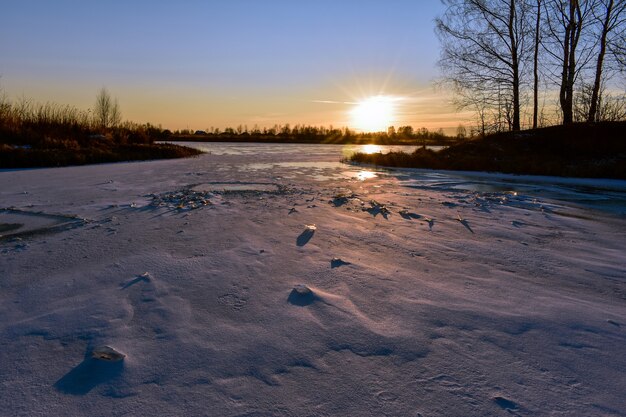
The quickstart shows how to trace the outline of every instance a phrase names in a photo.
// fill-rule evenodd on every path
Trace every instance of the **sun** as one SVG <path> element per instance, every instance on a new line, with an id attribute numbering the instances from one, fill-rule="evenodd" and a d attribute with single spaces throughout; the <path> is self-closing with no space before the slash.
<path id="1" fill-rule="evenodd" d="M 390 96 L 379 95 L 370 97 L 357 103 L 355 107 L 350 111 L 352 127 L 363 132 L 378 132 L 387 131 L 387 128 L 392 125 L 395 118 L 395 98 Z"/>

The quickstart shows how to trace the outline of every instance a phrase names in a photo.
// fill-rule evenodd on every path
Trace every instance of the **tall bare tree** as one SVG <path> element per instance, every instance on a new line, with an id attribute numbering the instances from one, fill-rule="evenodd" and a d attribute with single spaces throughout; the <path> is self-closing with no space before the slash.
<path id="1" fill-rule="evenodd" d="M 587 119 L 590 123 L 598 120 L 598 111 L 600 91 L 603 76 L 605 57 L 608 46 L 616 43 L 615 39 L 611 35 L 618 30 L 622 32 L 626 29 L 624 18 L 626 6 L 626 1 L 622 0 L 598 0 L 594 14 L 599 24 L 599 49 L 596 61 L 595 75 L 589 107 L 589 111 Z"/>
<path id="2" fill-rule="evenodd" d="M 96 101 L 94 109 L 94 118 L 96 123 L 100 128 L 105 129 L 117 126 L 121 121 L 121 113 L 117 99 L 113 99 L 107 89 L 103 87 L 99 92 L 96 98 Z"/>
<path id="3" fill-rule="evenodd" d="M 574 100 L 575 84 L 578 77 L 592 59 L 594 38 L 586 35 L 592 22 L 591 16 L 597 0 L 545 0 L 545 8 L 547 39 L 543 43 L 544 49 L 559 70 L 559 101 L 563 124 L 574 123 Z"/>
<path id="4" fill-rule="evenodd" d="M 497 108 L 499 116 L 506 112 L 509 130 L 520 130 L 520 108 L 521 64 L 527 52 L 525 46 L 526 20 L 524 14 L 526 10 L 522 0 L 441 0 L 447 7 L 443 15 L 436 20 L 436 30 L 442 42 L 442 53 L 440 64 L 447 80 L 452 82 L 457 89 L 466 93 L 460 95 L 465 98 L 457 104 L 461 107 L 471 107 L 475 105 L 468 99 L 473 96 L 480 97 L 481 105 L 485 104 Z"/>
<path id="5" fill-rule="evenodd" d="M 541 4 L 542 0 L 536 0 L 535 19 L 534 41 L 533 48 L 533 119 L 532 126 L 535 130 L 538 126 L 538 111 L 539 89 L 539 54 L 541 46 L 541 10 L 542 6 Z"/>

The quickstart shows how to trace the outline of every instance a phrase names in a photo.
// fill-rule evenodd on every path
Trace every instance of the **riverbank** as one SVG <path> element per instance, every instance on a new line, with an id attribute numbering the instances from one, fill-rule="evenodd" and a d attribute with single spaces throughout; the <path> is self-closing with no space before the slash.
<path id="1" fill-rule="evenodd" d="M 167 136 L 167 132 L 160 128 L 149 124 L 138 124 L 129 121 L 113 125 L 96 120 L 90 111 L 83 111 L 70 106 L 65 106 L 53 103 L 39 104 L 25 101 L 17 105 L 7 101 L 0 94 L 0 169 L 53 167 L 142 160 L 178 158 L 200 155 L 199 150 L 168 144 L 154 144 Z"/>
<path id="2" fill-rule="evenodd" d="M 131 144 L 99 143 L 95 140 L 88 146 L 57 147 L 15 146 L 0 144 L 0 169 L 68 166 L 131 161 L 182 158 L 200 155 L 202 152 L 196 149 L 173 144 L 156 143 L 148 144 Z"/>
<path id="3" fill-rule="evenodd" d="M 396 152 L 368 154 L 360 153 L 350 157 L 351 161 L 382 166 L 438 169 L 468 171 L 482 171 L 518 174 L 578 177 L 626 179 L 626 143 L 623 139 L 626 135 L 626 122 L 606 122 L 593 124 L 576 124 L 569 126 L 557 126 L 517 132 L 506 132 L 488 136 L 482 139 L 468 141 L 439 151 L 434 151 L 420 148 L 413 153 Z"/>

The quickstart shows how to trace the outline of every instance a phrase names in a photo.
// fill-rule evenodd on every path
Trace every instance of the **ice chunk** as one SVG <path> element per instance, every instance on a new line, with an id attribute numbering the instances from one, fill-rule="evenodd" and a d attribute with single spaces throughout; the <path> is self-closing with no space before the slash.
<path id="1" fill-rule="evenodd" d="M 331 259 L 331 268 L 334 268 L 339 267 L 344 265 L 348 265 L 352 264 L 341 259 L 342 258 L 335 257 Z"/>
<path id="2" fill-rule="evenodd" d="M 307 285 L 303 284 L 296 284 L 293 289 L 297 294 L 302 295 L 307 295 L 311 293 L 312 292 L 310 288 Z"/>
<path id="3" fill-rule="evenodd" d="M 296 284 L 293 288 L 288 297 L 287 301 L 293 305 L 302 307 L 307 306 L 313 303 L 317 298 L 311 289 L 307 285 L 303 284 Z"/>
<path id="4" fill-rule="evenodd" d="M 107 345 L 103 345 L 93 349 L 92 354 L 92 358 L 99 360 L 112 362 L 116 362 L 120 361 L 124 359 L 126 355 L 122 353 Z"/>

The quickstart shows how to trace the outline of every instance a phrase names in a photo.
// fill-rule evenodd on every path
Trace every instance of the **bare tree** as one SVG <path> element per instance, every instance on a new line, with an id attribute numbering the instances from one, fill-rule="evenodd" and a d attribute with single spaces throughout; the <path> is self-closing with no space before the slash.
<path id="1" fill-rule="evenodd" d="M 473 96 L 480 96 L 481 107 L 485 104 L 496 107 L 500 116 L 504 110 L 510 117 L 509 130 L 520 130 L 520 110 L 521 63 L 527 51 L 525 47 L 526 20 L 524 15 L 526 11 L 522 0 L 441 0 L 447 7 L 445 13 L 436 20 L 436 29 L 442 43 L 442 54 L 440 65 L 447 80 L 452 82 L 458 91 L 465 91 L 469 94 L 463 94 L 464 100 L 457 103 L 461 107 L 473 107 L 477 104 L 467 100 Z"/>
<path id="2" fill-rule="evenodd" d="M 559 70 L 558 78 L 559 92 L 559 103 L 562 114 L 563 124 L 571 124 L 574 120 L 574 102 L 575 84 L 578 77 L 592 59 L 594 39 L 587 32 L 592 22 L 591 16 L 597 0 L 545 0 L 545 8 L 547 39 L 543 41 L 544 50 Z"/>
<path id="3" fill-rule="evenodd" d="M 626 119 L 626 96 L 622 94 L 617 95 L 613 94 L 605 88 L 605 84 L 601 83 L 600 88 L 597 94 L 596 115 L 595 121 L 617 121 Z M 590 84 L 583 84 L 580 88 L 575 100 L 574 111 L 575 120 L 580 122 L 587 121 L 592 101 L 591 98 L 594 92 L 594 86 Z"/>
<path id="4" fill-rule="evenodd" d="M 533 54 L 533 119 L 532 126 L 535 130 L 538 126 L 538 107 L 539 85 L 539 56 L 541 41 L 541 0 L 536 0 L 535 23 Z"/>
<path id="5" fill-rule="evenodd" d="M 594 14 L 600 24 L 599 49 L 596 61 L 595 76 L 590 100 L 589 111 L 586 121 L 593 122 L 598 120 L 598 111 L 601 85 L 603 78 L 604 61 L 608 45 L 616 43 L 616 41 L 611 35 L 616 31 L 621 31 L 623 34 L 625 24 L 624 17 L 626 6 L 626 1 L 622 0 L 599 0 L 597 6 L 598 12 Z"/>
<path id="6" fill-rule="evenodd" d="M 107 89 L 103 87 L 99 92 L 96 98 L 96 101 L 94 109 L 94 118 L 95 122 L 100 128 L 105 129 L 117 126 L 121 121 L 121 114 L 117 99 L 113 99 Z"/>
<path id="7" fill-rule="evenodd" d="M 618 34 L 616 30 L 616 35 L 613 43 L 609 45 L 611 53 L 614 58 L 618 68 L 619 72 L 626 72 L 626 30 L 622 30 Z"/>
<path id="8" fill-rule="evenodd" d="M 474 112 L 476 119 L 476 124 L 472 131 L 472 136 L 478 136 L 483 137 L 491 133 L 502 131 L 502 105 L 494 104 L 493 98 L 491 93 L 486 94 L 481 91 L 470 91 L 457 89 L 458 93 L 455 99 L 458 106 L 464 108 L 470 109 Z"/>

